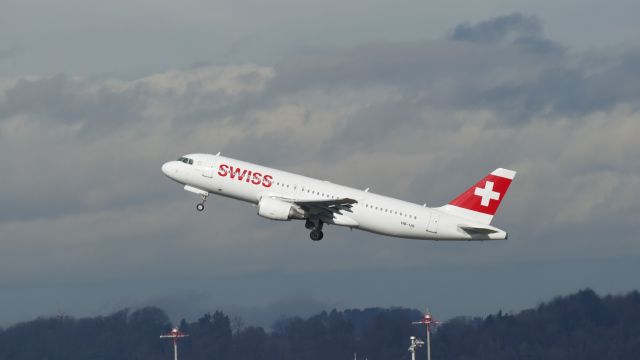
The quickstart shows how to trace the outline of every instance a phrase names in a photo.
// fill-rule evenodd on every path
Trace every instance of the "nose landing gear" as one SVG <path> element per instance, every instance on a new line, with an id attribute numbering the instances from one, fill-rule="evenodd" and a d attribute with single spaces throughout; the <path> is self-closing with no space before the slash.
<path id="1" fill-rule="evenodd" d="M 199 213 L 200 212 L 204 211 L 205 207 L 205 203 L 207 199 L 207 195 L 202 195 L 202 202 L 197 204 L 196 205 L 196 209 Z"/>

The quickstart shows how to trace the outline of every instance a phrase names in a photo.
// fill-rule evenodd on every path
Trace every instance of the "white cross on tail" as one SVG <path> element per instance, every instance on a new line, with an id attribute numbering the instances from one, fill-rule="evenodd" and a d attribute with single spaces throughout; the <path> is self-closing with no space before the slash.
<path id="1" fill-rule="evenodd" d="M 491 181 L 486 181 L 485 187 L 484 189 L 477 187 L 475 189 L 474 194 L 482 197 L 481 202 L 481 206 L 488 206 L 491 200 L 500 200 L 500 193 L 493 191 L 494 183 Z"/>

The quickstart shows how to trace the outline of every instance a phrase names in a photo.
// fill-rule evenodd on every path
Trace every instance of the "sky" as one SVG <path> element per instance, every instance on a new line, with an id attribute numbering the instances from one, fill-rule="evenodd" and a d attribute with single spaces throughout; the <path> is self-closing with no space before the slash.
<path id="1" fill-rule="evenodd" d="M 80 316 L 104 315 L 125 307 L 162 306 L 176 321 L 220 309 L 253 324 L 267 326 L 280 315 L 307 315 L 323 309 L 380 306 L 427 307 L 440 318 L 519 310 L 588 286 L 601 293 L 623 293 L 640 288 L 640 241 L 637 235 L 640 200 L 640 45 L 637 1 L 349 1 L 147 1 L 0 1 L 0 198 L 0 327 L 41 316 L 64 314 Z M 326 227 L 323 241 L 311 242 L 302 222 L 274 222 L 258 217 L 254 206 L 222 198 L 210 198 L 205 213 L 195 212 L 197 198 L 161 174 L 160 165 L 189 152 L 218 153 L 229 156 L 431 206 L 445 204 L 493 169 L 506 166 L 519 172 L 493 223 L 511 233 L 508 241 L 470 243 L 400 240 L 338 227 Z"/>

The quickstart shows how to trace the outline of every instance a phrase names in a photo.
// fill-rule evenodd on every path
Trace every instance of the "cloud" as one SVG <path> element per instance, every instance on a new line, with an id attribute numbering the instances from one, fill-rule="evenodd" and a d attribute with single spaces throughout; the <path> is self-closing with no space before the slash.
<path id="1" fill-rule="evenodd" d="M 257 161 L 288 166 L 315 176 L 325 176 L 316 169 L 332 166 L 338 176 L 336 180 L 358 185 L 359 177 L 340 168 L 356 158 L 376 170 L 382 163 L 360 155 L 372 152 L 391 163 L 410 180 L 398 182 L 388 174 L 372 174 L 366 183 L 397 184 L 393 194 L 409 198 L 422 191 L 420 184 L 433 180 L 433 175 L 423 175 L 435 166 L 440 173 L 470 152 L 481 150 L 498 162 L 524 163 L 521 157 L 543 143 L 557 151 L 573 152 L 573 167 L 584 159 L 568 146 L 575 146 L 588 153 L 590 133 L 632 132 L 640 91 L 632 80 L 640 67 L 636 48 L 598 57 L 597 63 L 592 53 L 577 56 L 564 53 L 548 54 L 540 49 L 522 49 L 517 38 L 544 36 L 540 19 L 515 13 L 475 24 L 460 24 L 448 39 L 407 43 L 375 43 L 346 48 L 323 48 L 299 57 L 293 57 L 273 67 L 252 65 L 217 66 L 207 65 L 155 74 L 137 80 L 89 79 L 64 75 L 16 80 L 0 93 L 0 149 L 22 154 L 2 161 L 13 170 L 4 177 L 4 206 L 0 206 L 0 216 L 4 221 L 62 217 L 86 212 L 109 211 L 158 201 L 164 192 L 148 188 L 149 179 L 157 178 L 157 167 L 165 159 L 196 149 L 213 152 L 221 150 Z M 608 156 L 596 155 L 600 164 L 617 162 L 634 139 L 626 139 L 618 144 L 624 149 Z M 485 141 L 491 138 L 517 149 L 510 158 L 499 154 L 500 144 Z M 534 134 L 535 144 L 513 142 L 524 134 Z M 421 166 L 405 167 L 400 159 L 415 159 Z M 562 139 L 571 139 L 574 133 L 583 133 L 582 138 L 564 145 Z M 624 167 L 606 168 L 613 176 Z M 596 117 L 609 117 L 606 125 Z M 546 153 L 546 161 L 558 160 Z M 549 121 L 549 128 L 541 127 L 540 123 Z M 473 166 L 479 172 L 487 169 Z M 39 206 L 32 206 L 35 197 Z"/>
<path id="2" fill-rule="evenodd" d="M 452 32 L 450 37 L 454 40 L 484 44 L 512 44 L 525 47 L 536 52 L 561 52 L 564 48 L 559 44 L 544 37 L 542 22 L 538 17 L 525 15 L 518 13 L 508 15 L 501 16 L 475 24 L 463 23 L 458 25 Z"/>
<path id="3" fill-rule="evenodd" d="M 161 298 L 170 279 L 195 289 L 214 287 L 220 278 L 273 271 L 288 274 L 336 270 L 404 268 L 408 266 L 474 264 L 570 257 L 638 255 L 635 234 L 640 166 L 636 135 L 640 132 L 638 77 L 640 53 L 634 46 L 610 51 L 570 52 L 545 39 L 540 19 L 516 14 L 456 27 L 449 38 L 405 42 L 383 41 L 352 46 L 315 48 L 271 66 L 247 64 L 221 66 L 207 65 L 162 71 L 134 80 L 78 76 L 69 74 L 1 80 L 0 93 L 0 143 L 2 178 L 0 185 L 0 279 L 9 289 L 42 282 L 97 283 L 124 289 L 123 278 L 142 292 L 152 288 Z M 224 198 L 210 200 L 206 214 L 194 213 L 195 198 L 160 174 L 162 162 L 195 151 L 227 155 L 394 196 L 435 206 L 446 203 L 484 174 L 499 166 L 514 167 L 519 174 L 496 222 L 517 236 L 506 245 L 466 246 L 401 241 L 331 227 L 321 244 L 312 244 L 300 223 L 275 223 L 256 217 L 254 208 Z M 297 291 L 271 279 L 264 290 L 276 302 L 276 293 Z M 599 235 L 616 237 L 615 246 L 600 241 Z M 238 291 L 240 285 L 224 282 Z"/>
<path id="4" fill-rule="evenodd" d="M 638 84 L 633 79 L 640 66 L 637 47 L 628 48 L 604 61 L 598 58 L 602 55 L 569 53 L 560 45 L 544 36 L 541 21 L 536 17 L 514 14 L 499 17 L 473 25 L 465 23 L 457 26 L 448 39 L 412 42 L 378 42 L 347 48 L 321 49 L 287 59 L 275 67 L 276 75 L 270 85 L 269 91 L 286 94 L 317 89 L 324 91 L 340 91 L 346 89 L 359 89 L 366 90 L 384 88 L 399 92 L 401 96 L 394 99 L 398 107 L 407 110 L 425 108 L 491 111 L 508 123 L 522 123 L 541 116 L 577 116 L 596 111 L 605 111 L 624 103 L 638 104 Z M 417 116 L 408 116 L 415 121 Z"/>
<path id="5" fill-rule="evenodd" d="M 0 47 L 0 64 L 5 61 L 17 55 L 21 50 L 21 49 L 20 45 L 16 42 L 14 42 L 14 43 L 7 47 Z"/>

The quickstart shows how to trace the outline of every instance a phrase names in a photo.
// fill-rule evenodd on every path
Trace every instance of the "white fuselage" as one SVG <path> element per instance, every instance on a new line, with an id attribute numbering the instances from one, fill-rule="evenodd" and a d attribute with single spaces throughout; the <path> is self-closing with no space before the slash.
<path id="1" fill-rule="evenodd" d="M 257 205 L 262 197 L 274 197 L 283 199 L 317 201 L 345 198 L 357 200 L 349 209 L 338 214 L 333 218 L 323 218 L 322 222 L 358 229 L 389 236 L 414 239 L 449 240 L 481 240 L 504 239 L 508 236 L 504 231 L 488 225 L 477 225 L 486 228 L 491 229 L 491 233 L 471 234 L 459 228 L 461 224 L 475 226 L 471 220 L 449 214 L 444 208 L 432 208 L 369 192 L 271 168 L 218 155 L 200 154 L 191 154 L 187 157 L 193 160 L 193 164 L 176 161 L 165 163 L 162 171 L 172 179 L 184 185 L 186 190 L 205 195 L 214 194 L 248 202 Z"/>

